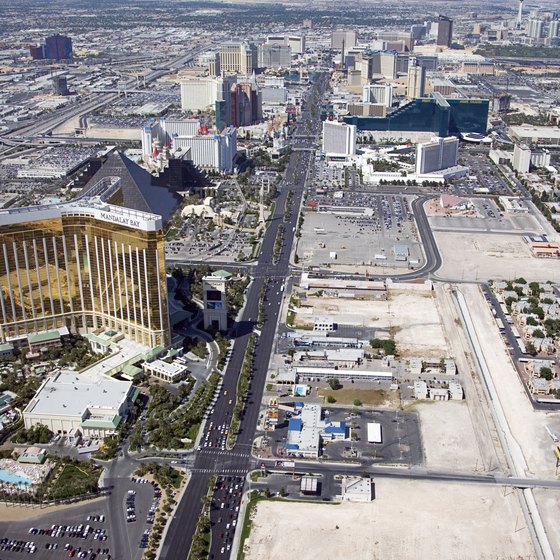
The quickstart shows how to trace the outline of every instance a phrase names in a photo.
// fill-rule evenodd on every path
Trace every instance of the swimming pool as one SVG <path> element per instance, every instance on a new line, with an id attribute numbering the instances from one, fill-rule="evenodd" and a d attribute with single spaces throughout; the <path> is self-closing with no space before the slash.
<path id="1" fill-rule="evenodd" d="M 32 481 L 27 477 L 16 474 L 11 473 L 6 470 L 0 469 L 0 482 L 7 482 L 12 484 L 16 484 L 20 486 L 27 486 L 32 484 Z"/>

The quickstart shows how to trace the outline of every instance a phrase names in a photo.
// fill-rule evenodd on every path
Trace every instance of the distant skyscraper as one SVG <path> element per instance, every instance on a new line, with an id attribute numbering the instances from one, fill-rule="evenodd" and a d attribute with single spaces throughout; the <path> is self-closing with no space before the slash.
<path id="1" fill-rule="evenodd" d="M 526 173 L 529 171 L 531 162 L 531 149 L 525 145 L 515 144 L 514 148 L 512 165 L 514 170 L 520 173 Z"/>
<path id="2" fill-rule="evenodd" d="M 218 52 L 219 60 L 219 69 L 218 73 L 232 74 L 239 74 L 250 75 L 257 66 L 257 51 L 255 45 L 245 42 L 231 42 L 221 44 Z"/>
<path id="3" fill-rule="evenodd" d="M 288 68 L 291 64 L 291 54 L 292 50 L 289 45 L 277 44 L 264 44 L 258 46 L 258 64 L 259 68 Z"/>
<path id="4" fill-rule="evenodd" d="M 551 38 L 555 38 L 560 36 L 560 20 L 553 20 L 550 22 L 549 33 L 549 37 Z"/>
<path id="5" fill-rule="evenodd" d="M 452 43 L 453 27 L 453 21 L 449 18 L 445 16 L 440 15 L 438 19 L 438 24 L 437 45 L 440 45 L 450 47 Z"/>
<path id="6" fill-rule="evenodd" d="M 339 156 L 352 155 L 356 153 L 356 140 L 357 126 L 337 122 L 323 121 L 323 138 L 322 149 L 325 153 Z"/>
<path id="7" fill-rule="evenodd" d="M 516 27 L 517 29 L 521 29 L 522 25 L 523 9 L 523 0 L 519 0 L 518 13 L 517 19 L 516 22 Z"/>
<path id="8" fill-rule="evenodd" d="M 417 144 L 416 153 L 416 174 L 425 174 L 456 166 L 457 162 L 459 139 L 455 137 L 446 137 L 448 138 L 435 137 L 430 142 Z"/>
<path id="9" fill-rule="evenodd" d="M 237 80 L 236 76 L 215 77 L 211 76 L 205 77 L 186 77 L 182 79 L 180 83 L 181 93 L 181 106 L 184 111 L 199 111 L 215 105 L 216 101 L 224 99 L 226 90 L 228 93 L 232 86 Z M 226 124 L 217 127 L 220 131 Z"/>
<path id="10" fill-rule="evenodd" d="M 411 26 L 410 31 L 413 39 L 416 40 L 422 39 L 426 35 L 427 29 L 426 25 L 424 24 L 415 24 Z"/>
<path id="11" fill-rule="evenodd" d="M 68 37 L 57 34 L 53 36 L 47 37 L 45 41 L 45 59 L 62 60 L 70 59 L 73 57 L 72 46 L 72 40 Z"/>
<path id="12" fill-rule="evenodd" d="M 407 97 L 410 99 L 424 97 L 425 93 L 426 71 L 425 67 L 419 66 L 409 66 L 408 70 L 407 93 Z"/>
<path id="13" fill-rule="evenodd" d="M 261 99 L 256 83 L 252 81 L 240 82 L 233 85 L 231 89 L 231 114 L 229 124 L 237 127 L 250 125 L 262 118 Z"/>
<path id="14" fill-rule="evenodd" d="M 29 47 L 30 51 L 30 56 L 31 56 L 33 60 L 41 60 L 45 58 L 45 49 L 44 45 L 33 45 Z"/>
<path id="15" fill-rule="evenodd" d="M 337 29 L 332 31 L 331 36 L 331 49 L 336 50 L 348 49 L 356 46 L 357 42 L 357 33 L 354 31 L 350 31 Z"/>
<path id="16" fill-rule="evenodd" d="M 69 94 L 67 83 L 67 78 L 64 76 L 56 76 L 52 78 L 53 90 L 55 94 L 64 96 Z"/>
<path id="17" fill-rule="evenodd" d="M 305 52 L 306 44 L 306 40 L 305 35 L 269 35 L 266 39 L 266 44 L 271 45 L 276 45 L 289 46 L 292 52 L 296 54 L 302 54 Z"/>
<path id="18" fill-rule="evenodd" d="M 527 32 L 529 37 L 534 40 L 538 41 L 539 39 L 543 38 L 544 34 L 544 21 L 540 19 L 530 19 L 528 23 L 528 27 Z"/>
<path id="19" fill-rule="evenodd" d="M 377 79 L 381 76 L 387 79 L 393 79 L 397 77 L 397 53 L 393 51 L 380 51 L 365 55 L 359 54 L 356 58 L 354 64 L 355 69 L 361 71 L 361 79 L 363 84 L 369 83 L 370 80 Z"/>
<path id="20" fill-rule="evenodd" d="M 418 55 L 414 57 L 415 61 L 415 65 L 424 67 L 428 71 L 434 71 L 438 69 L 438 59 L 437 55 Z M 410 66 L 414 65 L 411 60 Z"/>
<path id="21" fill-rule="evenodd" d="M 363 92 L 362 103 L 384 104 L 387 108 L 392 106 L 392 90 L 393 86 L 390 84 L 367 84 L 363 86 Z"/>

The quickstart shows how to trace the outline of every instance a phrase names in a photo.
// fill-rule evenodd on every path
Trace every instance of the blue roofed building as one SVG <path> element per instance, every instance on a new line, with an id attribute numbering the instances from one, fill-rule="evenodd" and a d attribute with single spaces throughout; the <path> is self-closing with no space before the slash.
<path id="1" fill-rule="evenodd" d="M 327 418 L 323 419 L 322 410 L 321 406 L 317 404 L 305 404 L 301 409 L 301 415 L 291 418 L 288 423 L 288 429 L 287 442 L 285 448 L 289 454 L 298 457 L 307 457 L 318 458 L 321 453 L 321 449 L 323 442 L 328 441 L 347 440 L 350 434 L 345 422 L 334 422 Z"/>
<path id="2" fill-rule="evenodd" d="M 295 431 L 301 431 L 302 427 L 302 422 L 301 418 L 291 418 L 289 421 L 288 426 L 288 430 Z"/>

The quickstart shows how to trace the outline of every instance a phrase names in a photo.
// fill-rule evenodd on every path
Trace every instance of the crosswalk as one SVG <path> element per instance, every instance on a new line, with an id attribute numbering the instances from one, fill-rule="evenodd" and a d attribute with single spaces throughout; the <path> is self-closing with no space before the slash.
<path id="1" fill-rule="evenodd" d="M 221 456 L 247 458 L 251 457 L 250 452 L 232 452 L 225 450 L 208 448 L 204 449 L 201 449 L 200 454 L 209 454 Z"/>
<path id="2" fill-rule="evenodd" d="M 191 474 L 207 474 L 230 475 L 234 474 L 239 475 L 245 475 L 248 473 L 248 469 L 219 469 L 221 468 L 213 469 L 198 469 L 194 468 L 190 470 Z"/>

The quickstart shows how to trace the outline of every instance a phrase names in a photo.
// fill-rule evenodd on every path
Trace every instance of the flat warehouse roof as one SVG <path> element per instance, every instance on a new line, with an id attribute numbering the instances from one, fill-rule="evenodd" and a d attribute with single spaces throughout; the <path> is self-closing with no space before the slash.
<path id="1" fill-rule="evenodd" d="M 82 416 L 88 408 L 93 416 L 96 411 L 118 411 L 121 405 L 125 401 L 132 386 L 132 382 L 120 381 L 104 376 L 94 376 L 87 374 L 80 374 L 73 372 L 61 372 L 53 376 L 48 377 L 43 383 L 24 411 L 27 414 L 64 416 L 71 417 Z"/>

